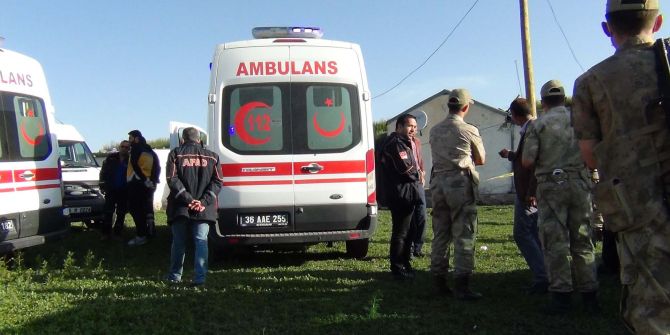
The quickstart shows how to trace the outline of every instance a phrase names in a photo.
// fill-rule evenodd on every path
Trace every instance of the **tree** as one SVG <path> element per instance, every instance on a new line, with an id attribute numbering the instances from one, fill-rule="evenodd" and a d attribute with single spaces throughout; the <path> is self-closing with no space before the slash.
<path id="1" fill-rule="evenodd" d="M 386 126 L 387 121 L 385 119 L 381 119 L 373 122 L 373 128 L 374 136 L 376 139 L 379 135 L 387 133 L 387 124 Z"/>
<path id="2" fill-rule="evenodd" d="M 170 143 L 169 138 L 157 138 L 159 139 L 149 140 L 146 142 L 154 149 L 169 149 L 170 145 Z"/>

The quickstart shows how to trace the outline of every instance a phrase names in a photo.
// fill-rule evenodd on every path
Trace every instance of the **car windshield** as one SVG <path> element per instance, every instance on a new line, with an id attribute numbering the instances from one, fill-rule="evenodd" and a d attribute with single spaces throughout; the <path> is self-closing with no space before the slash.
<path id="1" fill-rule="evenodd" d="M 81 142 L 59 141 L 59 155 L 64 167 L 96 167 L 99 166 L 85 142 Z"/>

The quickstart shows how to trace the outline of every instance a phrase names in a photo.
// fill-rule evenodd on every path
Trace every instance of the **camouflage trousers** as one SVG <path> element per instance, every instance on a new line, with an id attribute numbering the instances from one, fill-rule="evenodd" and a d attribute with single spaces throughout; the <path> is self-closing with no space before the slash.
<path id="1" fill-rule="evenodd" d="M 434 236 L 432 244 L 430 269 L 434 276 L 446 276 L 448 272 L 450 245 L 454 242 L 454 276 L 470 275 L 474 269 L 474 249 L 477 227 L 477 211 L 475 199 L 476 186 L 473 185 L 470 175 L 458 173 L 438 174 L 431 178 L 430 187 L 433 207 L 432 214 L 432 223 Z"/>
<path id="2" fill-rule="evenodd" d="M 570 292 L 576 289 L 581 292 L 588 292 L 595 291 L 598 287 L 594 249 L 590 219 L 592 211 L 589 185 L 581 179 L 569 179 L 559 184 L 552 181 L 546 181 L 538 184 L 537 194 L 538 200 L 538 228 L 545 258 L 545 264 L 550 283 L 549 290 L 553 292 Z M 576 282 L 573 286 L 573 277 Z"/>
<path id="3" fill-rule="evenodd" d="M 670 334 L 670 221 L 665 217 L 655 220 L 639 229 L 629 232 L 619 232 L 617 248 L 620 256 L 621 272 L 621 281 L 624 288 L 621 305 L 621 311 L 625 321 L 638 334 Z"/>

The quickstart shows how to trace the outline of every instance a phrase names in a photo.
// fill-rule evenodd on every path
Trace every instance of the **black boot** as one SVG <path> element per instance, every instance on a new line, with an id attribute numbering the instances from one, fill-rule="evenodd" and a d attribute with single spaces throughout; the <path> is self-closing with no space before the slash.
<path id="1" fill-rule="evenodd" d="M 438 275 L 434 275 L 433 278 L 433 283 L 438 295 L 441 296 L 445 297 L 449 297 L 453 296 L 453 294 L 450 288 L 448 287 L 446 278 L 444 276 Z"/>
<path id="2" fill-rule="evenodd" d="M 549 304 L 543 309 L 543 313 L 547 315 L 562 315 L 566 314 L 570 311 L 571 307 L 571 292 L 552 292 L 552 296 Z"/>
<path id="3" fill-rule="evenodd" d="M 601 309 L 597 297 L 597 291 L 593 291 L 589 292 L 582 292 L 582 300 L 585 312 L 593 314 L 597 314 L 600 313 Z"/>
<path id="4" fill-rule="evenodd" d="M 455 278 L 455 282 L 454 295 L 458 300 L 464 300 L 468 301 L 481 299 L 482 297 L 481 293 L 471 291 L 469 285 L 470 275 L 466 275 L 464 276 L 460 276 Z"/>

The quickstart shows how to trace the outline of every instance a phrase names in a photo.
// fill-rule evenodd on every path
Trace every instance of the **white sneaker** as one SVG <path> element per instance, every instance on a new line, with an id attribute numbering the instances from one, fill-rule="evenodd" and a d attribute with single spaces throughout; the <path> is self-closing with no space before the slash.
<path id="1" fill-rule="evenodd" d="M 147 243 L 147 238 L 145 237 L 136 236 L 136 237 L 130 240 L 127 244 L 130 246 L 139 246 L 143 245 Z"/>

